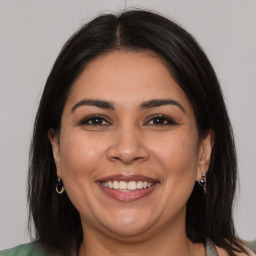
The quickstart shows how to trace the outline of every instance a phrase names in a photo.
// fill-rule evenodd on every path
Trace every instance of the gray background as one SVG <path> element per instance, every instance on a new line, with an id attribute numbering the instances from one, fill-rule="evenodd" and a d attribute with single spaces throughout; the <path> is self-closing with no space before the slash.
<path id="1" fill-rule="evenodd" d="M 26 181 L 29 144 L 32 132 L 33 121 L 43 87 L 54 61 L 62 46 L 71 34 L 83 24 L 101 12 L 114 12 L 131 7 L 143 7 L 160 12 L 175 20 L 193 34 L 206 52 L 216 71 L 222 86 L 233 126 L 237 145 L 240 176 L 240 191 L 235 210 L 235 221 L 239 235 L 244 239 L 256 239 L 256 172 L 255 168 L 256 150 L 256 39 L 256 0 L 250 0 L 133 0 L 96 0 L 46 0 L 42 1 L 36 0 L 0 0 L 0 130 L 0 250 L 9 247 L 29 241 L 27 230 Z"/>

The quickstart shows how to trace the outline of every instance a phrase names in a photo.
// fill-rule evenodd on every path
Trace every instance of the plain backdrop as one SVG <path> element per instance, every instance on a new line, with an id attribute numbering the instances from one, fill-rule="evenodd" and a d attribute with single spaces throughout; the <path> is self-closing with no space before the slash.
<path id="1" fill-rule="evenodd" d="M 194 35 L 210 59 L 221 83 L 234 130 L 238 155 L 240 178 L 240 191 L 234 211 L 236 228 L 241 238 L 249 240 L 256 239 L 256 171 L 255 167 L 256 153 L 256 20 L 256 0 L 126 0 L 52 0 L 0 0 L 0 250 L 9 247 L 29 241 L 27 225 L 26 182 L 29 146 L 35 114 L 43 87 L 52 66 L 62 46 L 69 36 L 86 22 L 102 12 L 117 12 L 126 8 L 141 7 L 157 11 L 176 21 Z"/>

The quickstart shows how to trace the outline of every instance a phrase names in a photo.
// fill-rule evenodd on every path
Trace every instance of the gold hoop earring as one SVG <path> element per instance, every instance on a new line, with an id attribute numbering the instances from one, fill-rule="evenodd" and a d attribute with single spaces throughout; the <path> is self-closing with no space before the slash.
<path id="1" fill-rule="evenodd" d="M 63 179 L 58 178 L 56 186 L 56 191 L 58 194 L 62 194 L 65 190 L 62 180 Z"/>

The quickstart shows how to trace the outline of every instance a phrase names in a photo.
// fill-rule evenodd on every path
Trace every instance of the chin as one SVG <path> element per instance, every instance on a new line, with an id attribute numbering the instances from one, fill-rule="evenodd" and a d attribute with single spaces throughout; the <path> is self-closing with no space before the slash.
<path id="1" fill-rule="evenodd" d="M 137 242 L 139 237 L 143 238 L 145 235 L 146 237 L 147 231 L 150 229 L 148 228 L 143 227 L 139 228 L 137 227 L 127 228 L 127 226 L 125 227 L 121 227 L 123 228 L 117 227 L 112 227 L 112 228 L 107 231 L 109 231 L 117 238 L 120 240 L 126 239 L 124 240 L 127 241 L 133 241 L 133 239 L 136 239 Z M 130 240 L 127 240 L 128 239 Z"/>
<path id="2" fill-rule="evenodd" d="M 145 218 L 142 220 L 134 219 L 130 217 L 124 219 L 115 221 L 115 223 L 114 224 L 112 220 L 110 224 L 105 220 L 103 227 L 106 230 L 115 236 L 119 237 L 122 241 L 122 238 L 136 238 L 141 236 L 142 237 L 150 230 L 153 224 L 154 223 L 150 223 L 150 221 L 146 221 Z"/>

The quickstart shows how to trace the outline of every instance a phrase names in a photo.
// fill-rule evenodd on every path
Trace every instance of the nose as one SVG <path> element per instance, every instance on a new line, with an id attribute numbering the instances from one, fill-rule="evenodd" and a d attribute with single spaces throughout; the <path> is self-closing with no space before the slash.
<path id="1" fill-rule="evenodd" d="M 113 134 L 113 139 L 109 148 L 108 147 L 107 155 L 108 159 L 112 161 L 122 162 L 122 163 L 127 165 L 140 161 L 146 161 L 149 157 L 149 153 L 146 147 L 143 142 L 143 137 L 135 128 L 131 128 L 125 127 L 127 128 L 120 129 Z"/>

